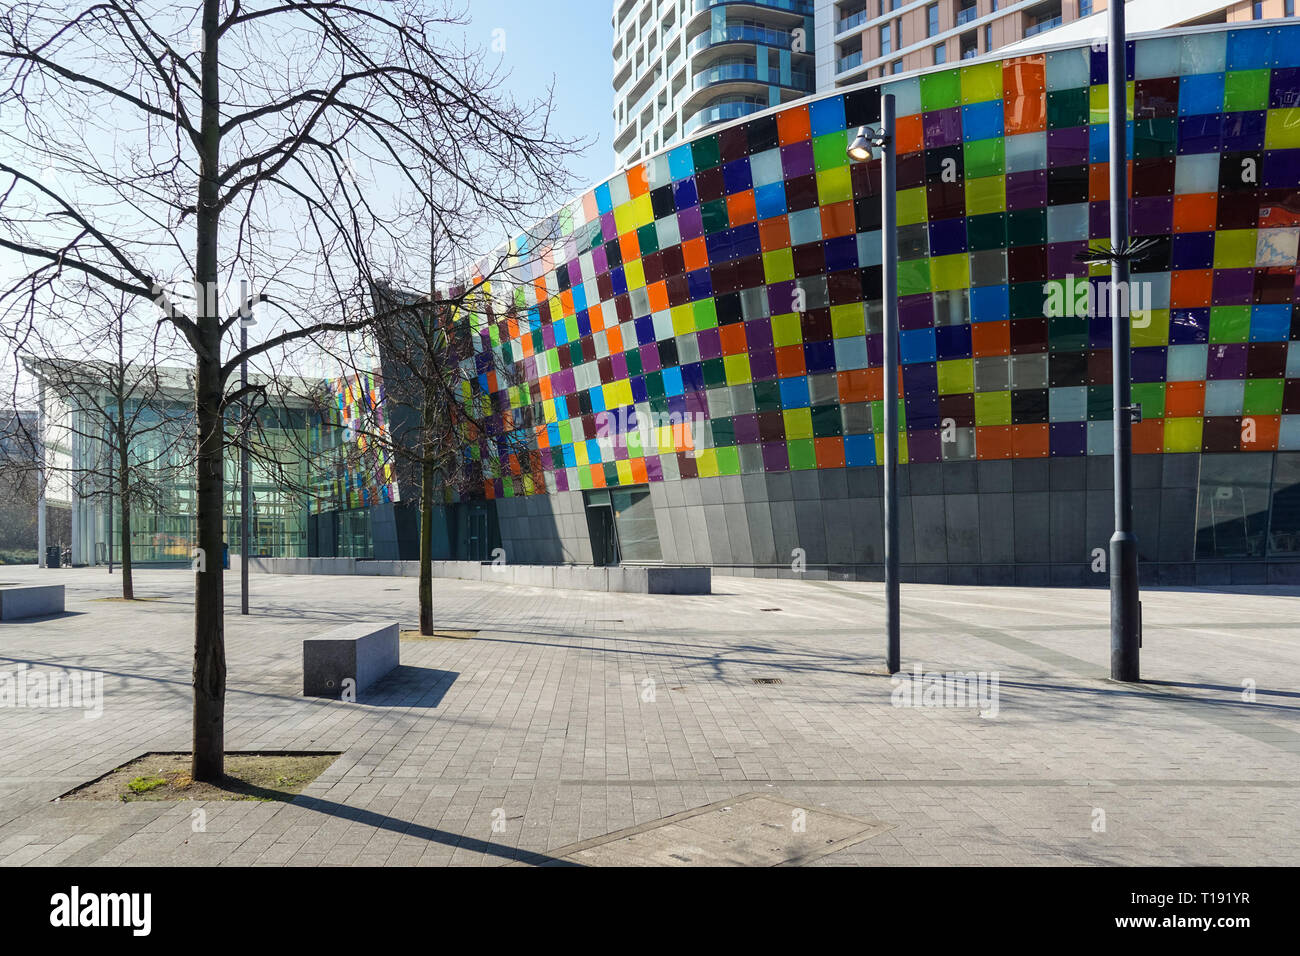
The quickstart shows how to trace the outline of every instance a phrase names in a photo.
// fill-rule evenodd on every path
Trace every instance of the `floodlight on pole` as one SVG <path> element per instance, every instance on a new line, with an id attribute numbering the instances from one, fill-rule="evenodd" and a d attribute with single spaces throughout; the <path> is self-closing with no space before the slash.
<path id="1" fill-rule="evenodd" d="M 886 668 L 888 673 L 897 673 L 901 668 L 900 605 L 900 552 L 898 466 L 899 430 L 897 388 L 899 373 L 899 338 L 896 235 L 897 227 L 895 123 L 895 96 L 887 93 L 881 96 L 881 122 L 878 130 L 861 125 L 847 151 L 850 161 L 861 162 L 871 159 L 876 148 L 881 159 L 883 353 L 884 407 L 883 435 L 884 549 L 886 605 Z"/>

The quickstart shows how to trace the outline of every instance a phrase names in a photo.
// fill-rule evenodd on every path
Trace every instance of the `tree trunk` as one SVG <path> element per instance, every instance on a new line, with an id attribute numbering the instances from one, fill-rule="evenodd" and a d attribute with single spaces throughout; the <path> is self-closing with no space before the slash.
<path id="1" fill-rule="evenodd" d="M 216 363 L 200 358 L 198 363 L 199 381 L 197 393 L 198 424 L 197 499 L 196 516 L 198 551 L 196 566 L 194 692 L 192 773 L 194 780 L 218 781 L 224 773 L 224 702 L 226 667 L 224 642 L 223 523 L 224 484 L 222 470 L 222 434 L 220 408 L 219 368 Z"/>
<path id="2" fill-rule="evenodd" d="M 119 435 L 119 489 L 121 520 L 121 559 L 120 566 L 122 578 L 122 596 L 124 600 L 134 600 L 132 571 L 131 540 L 131 507 L 129 498 L 130 476 L 129 458 L 125 441 Z M 109 534 L 109 547 L 111 551 L 111 544 L 112 529 L 110 523 Z"/>
<path id="3" fill-rule="evenodd" d="M 420 536 L 419 565 L 419 617 L 420 633 L 425 636 L 433 635 L 431 548 L 433 482 L 434 478 L 433 462 L 427 455 L 421 462 L 421 489 L 419 530 Z"/>
<path id="4" fill-rule="evenodd" d="M 223 392 L 220 316 L 217 304 L 218 172 L 220 138 L 219 85 L 217 48 L 220 0 L 203 0 L 203 25 L 201 149 L 196 220 L 196 271 L 195 278 L 197 338 L 196 359 L 197 475 L 196 518 L 197 541 L 195 607 L 195 636 L 192 775 L 196 781 L 217 782 L 224 776 L 224 700 L 226 676 L 224 637 L 223 542 L 224 497 L 222 404 Z"/>

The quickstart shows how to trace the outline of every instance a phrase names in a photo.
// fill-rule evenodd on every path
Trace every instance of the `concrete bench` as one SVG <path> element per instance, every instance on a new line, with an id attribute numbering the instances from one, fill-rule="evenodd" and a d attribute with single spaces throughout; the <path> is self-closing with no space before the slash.
<path id="1" fill-rule="evenodd" d="M 351 688 L 355 695 L 350 699 L 359 700 L 360 694 L 400 664 L 399 628 L 397 623 L 360 622 L 345 625 L 303 642 L 303 695 L 308 696 L 342 699 L 346 680 L 355 681 Z"/>
<path id="2" fill-rule="evenodd" d="M 0 620 L 11 620 L 44 616 L 63 613 L 65 609 L 65 594 L 64 585 L 40 585 L 38 586 L 0 586 Z"/>

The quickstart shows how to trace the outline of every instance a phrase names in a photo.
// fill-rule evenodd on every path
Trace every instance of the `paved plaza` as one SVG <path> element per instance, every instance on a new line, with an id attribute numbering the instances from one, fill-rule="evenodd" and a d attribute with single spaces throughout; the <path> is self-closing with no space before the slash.
<path id="1" fill-rule="evenodd" d="M 341 757 L 294 802 L 130 803 L 53 802 L 59 795 L 147 751 L 189 750 L 193 575 L 182 571 L 138 571 L 135 605 L 111 600 L 121 582 L 103 570 L 8 568 L 5 581 L 67 584 L 66 615 L 0 625 L 0 670 L 90 670 L 104 673 L 104 714 L 93 720 L 77 709 L 0 708 L 0 858 L 6 865 L 491 865 L 635 860 L 641 829 L 674 815 L 685 833 L 699 808 L 767 807 L 805 820 L 804 844 L 828 834 L 808 864 L 1294 864 L 1300 856 L 1300 591 L 1276 588 L 1145 591 L 1142 686 L 1109 682 L 1108 593 L 1100 590 L 903 586 L 903 666 L 908 671 L 997 674 L 997 706 L 898 706 L 900 694 L 882 670 L 883 594 L 879 584 L 716 577 L 712 596 L 609 594 L 435 580 L 436 626 L 475 634 L 466 638 L 402 642 L 402 666 L 357 704 L 302 698 L 301 640 L 348 621 L 417 619 L 414 578 L 253 575 L 252 616 L 238 615 L 238 575 L 227 574 L 228 750 L 337 750 Z"/>

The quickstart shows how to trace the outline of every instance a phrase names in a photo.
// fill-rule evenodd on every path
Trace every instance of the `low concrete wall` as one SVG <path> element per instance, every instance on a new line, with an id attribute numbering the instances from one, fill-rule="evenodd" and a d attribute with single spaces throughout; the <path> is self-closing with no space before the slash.
<path id="1" fill-rule="evenodd" d="M 11 620 L 44 616 L 63 613 L 65 609 L 65 585 L 37 585 L 35 586 L 8 586 L 0 587 L 0 620 Z"/>
<path id="2" fill-rule="evenodd" d="M 711 573 L 709 567 L 596 567 L 577 565 L 496 565 L 467 562 L 433 562 L 433 573 L 435 577 L 547 588 L 657 594 L 711 594 Z"/>
<path id="3" fill-rule="evenodd" d="M 658 594 L 711 594 L 711 569 L 707 567 L 620 567 L 608 568 L 579 565 L 497 565 L 466 561 L 432 561 L 433 577 L 548 588 Z M 417 561 L 380 561 L 350 558 L 251 558 L 250 570 L 269 573 L 290 574 L 338 574 L 418 577 L 419 566 Z M 238 556 L 231 556 L 232 571 L 238 570 Z"/>
<path id="4" fill-rule="evenodd" d="M 395 622 L 358 622 L 333 629 L 316 638 L 303 640 L 303 695 L 340 699 L 344 680 L 353 678 L 358 701 L 360 694 L 400 664 L 399 625 Z"/>
<path id="5" fill-rule="evenodd" d="M 250 561 L 250 571 L 281 574 L 407 576 L 418 577 L 418 561 L 385 561 L 340 557 L 280 558 L 252 557 Z M 232 555 L 230 559 L 230 572 L 238 573 L 240 565 L 240 556 Z"/>

